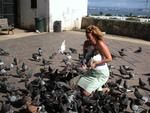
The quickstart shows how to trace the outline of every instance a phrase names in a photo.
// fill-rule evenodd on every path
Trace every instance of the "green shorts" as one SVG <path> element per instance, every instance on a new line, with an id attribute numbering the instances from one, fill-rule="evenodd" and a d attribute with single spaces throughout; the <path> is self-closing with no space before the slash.
<path id="1" fill-rule="evenodd" d="M 89 93 L 91 93 L 96 90 L 102 91 L 100 90 L 102 90 L 102 86 L 106 83 L 109 77 L 109 70 L 107 67 L 106 69 L 98 70 L 91 70 L 90 72 L 83 76 L 81 76 L 77 84 L 79 86 L 85 90 Z"/>

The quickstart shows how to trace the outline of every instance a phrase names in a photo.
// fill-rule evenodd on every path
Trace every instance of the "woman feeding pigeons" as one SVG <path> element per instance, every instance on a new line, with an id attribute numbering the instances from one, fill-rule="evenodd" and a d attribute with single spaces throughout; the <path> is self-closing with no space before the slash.
<path id="1" fill-rule="evenodd" d="M 107 81 L 109 77 L 109 70 L 107 64 L 108 62 L 112 61 L 112 57 L 108 47 L 105 42 L 103 38 L 103 34 L 99 28 L 93 25 L 91 25 L 86 28 L 86 35 L 87 39 L 84 43 L 83 50 L 84 59 L 82 62 L 82 67 L 88 70 L 87 71 L 85 74 L 86 75 L 81 75 L 77 82 L 76 82 L 78 87 L 79 86 L 82 90 L 83 95 L 88 96 L 90 96 L 93 92 L 97 90 L 100 91 L 107 92 L 110 90 L 107 87 L 103 88 L 102 87 Z M 75 83 L 74 79 L 78 80 L 75 78 L 70 81 L 70 84 Z"/>

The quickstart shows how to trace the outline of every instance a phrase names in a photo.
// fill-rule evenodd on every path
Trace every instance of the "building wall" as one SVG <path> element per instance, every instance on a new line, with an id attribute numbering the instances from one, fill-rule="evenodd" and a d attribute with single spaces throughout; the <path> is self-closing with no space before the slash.
<path id="1" fill-rule="evenodd" d="M 48 15 L 49 7 L 48 9 L 49 0 L 37 0 L 37 8 L 33 9 L 31 7 L 31 0 L 21 0 L 20 3 L 20 27 L 27 29 L 35 29 L 35 18 L 39 18 L 43 17 L 41 18 L 46 18 L 46 23 L 48 19 Z"/>
<path id="2" fill-rule="evenodd" d="M 21 0 L 20 3 L 20 26 L 23 28 L 30 29 L 34 29 L 35 27 L 35 18 L 44 17 L 46 20 L 46 25 L 47 31 L 53 31 L 53 23 L 56 21 L 61 21 L 61 29 L 63 30 L 67 30 L 76 29 L 80 28 L 81 24 L 81 21 L 82 17 L 87 15 L 87 1 L 89 0 L 37 0 L 37 9 L 31 9 L 31 0 Z"/>
<path id="3" fill-rule="evenodd" d="M 50 0 L 50 15 L 49 13 L 50 17 L 49 19 L 50 23 L 50 31 L 53 31 L 53 26 L 54 22 L 58 20 L 59 21 L 61 21 L 62 30 L 64 30 L 79 29 L 81 26 L 81 21 L 82 17 L 87 15 L 87 8 L 88 4 L 87 1 L 89 0 Z"/>

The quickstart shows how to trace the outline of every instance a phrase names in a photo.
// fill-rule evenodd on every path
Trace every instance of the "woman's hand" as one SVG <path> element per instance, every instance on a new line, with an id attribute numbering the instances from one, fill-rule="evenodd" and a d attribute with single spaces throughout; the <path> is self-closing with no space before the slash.
<path id="1" fill-rule="evenodd" d="M 95 61 L 92 61 L 90 67 L 92 69 L 94 69 L 96 66 L 97 65 Z"/>

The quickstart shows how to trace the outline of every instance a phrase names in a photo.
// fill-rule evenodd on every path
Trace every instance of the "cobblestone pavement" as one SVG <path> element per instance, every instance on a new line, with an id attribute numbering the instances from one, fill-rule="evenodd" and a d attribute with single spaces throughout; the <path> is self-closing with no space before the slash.
<path id="1" fill-rule="evenodd" d="M 51 33 L 47 33 L 36 35 L 29 36 L 21 38 L 12 38 L 14 39 L 9 38 L 8 40 L 1 40 L 0 43 L 0 48 L 2 48 L 10 53 L 10 55 L 8 56 L 0 56 L 0 60 L 1 59 L 6 63 L 10 63 L 12 62 L 14 57 L 16 57 L 19 59 L 20 65 L 24 62 L 32 69 L 34 73 L 38 73 L 41 66 L 41 62 L 35 62 L 31 61 L 32 55 L 32 53 L 35 53 L 39 47 L 43 49 L 43 58 L 49 60 L 49 56 L 54 52 L 57 52 L 63 40 L 66 40 L 66 46 L 67 50 L 71 47 L 77 49 L 78 53 L 82 53 L 82 46 L 85 39 L 85 35 L 83 32 L 79 32 L 67 31 L 69 32 Z M 125 37 L 121 37 L 113 35 L 105 35 L 105 40 L 110 49 L 111 53 L 116 56 L 119 56 L 118 50 L 119 51 L 124 48 L 124 52 L 127 56 L 120 57 L 116 57 L 113 61 L 108 64 L 112 65 L 116 68 L 112 70 L 115 72 L 114 79 L 122 77 L 119 72 L 118 70 L 120 65 L 128 65 L 134 69 L 135 76 L 134 78 L 127 81 L 130 86 L 133 85 L 138 85 L 138 78 L 140 77 L 146 82 L 148 81 L 147 80 L 150 75 L 150 59 L 149 61 L 150 53 L 150 42 L 144 41 L 143 40 L 131 39 Z M 51 62 L 52 67 L 54 68 L 61 67 L 63 64 L 59 61 L 61 61 L 62 57 L 63 56 L 59 55 Z M 24 87 L 23 83 L 18 83 L 19 79 L 20 78 L 11 77 L 10 75 L 9 79 L 12 83 L 16 84 L 19 87 Z M 147 82 L 146 89 L 146 90 L 141 89 L 142 93 L 146 95 L 150 95 L 150 88 L 148 83 Z M 138 53 L 134 53 L 134 51 L 138 49 L 140 47 L 142 48 L 142 52 Z M 78 59 L 78 55 L 74 53 L 73 58 L 74 59 Z M 14 71 L 13 69 L 11 73 L 15 74 L 15 69 Z M 150 108 L 150 105 L 146 105 L 145 107 L 149 106 Z M 148 75 L 143 75 L 146 74 Z"/>

